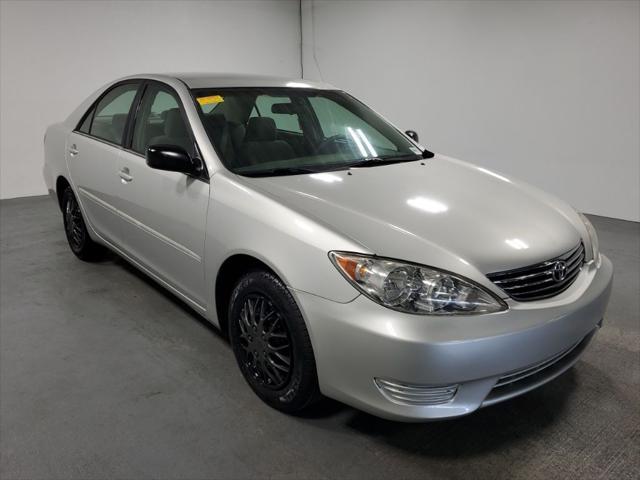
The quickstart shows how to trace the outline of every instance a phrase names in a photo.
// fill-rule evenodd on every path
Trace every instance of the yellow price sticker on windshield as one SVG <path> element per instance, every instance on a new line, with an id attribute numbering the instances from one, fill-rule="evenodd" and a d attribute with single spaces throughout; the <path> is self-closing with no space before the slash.
<path id="1" fill-rule="evenodd" d="M 211 96 L 201 97 L 197 98 L 198 103 L 202 106 L 206 105 L 219 103 L 224 102 L 224 100 L 222 96 L 218 95 L 213 95 Z"/>

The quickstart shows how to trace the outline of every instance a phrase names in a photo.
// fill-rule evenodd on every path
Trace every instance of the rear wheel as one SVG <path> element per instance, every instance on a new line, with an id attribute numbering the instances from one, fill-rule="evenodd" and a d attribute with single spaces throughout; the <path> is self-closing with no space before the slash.
<path id="1" fill-rule="evenodd" d="M 85 261 L 92 261 L 98 259 L 104 251 L 102 247 L 93 241 L 90 237 L 85 224 L 80 207 L 74 194 L 70 186 L 68 186 L 63 193 L 62 202 L 63 219 L 66 236 L 70 247 L 73 253 L 79 258 Z"/>
<path id="2" fill-rule="evenodd" d="M 295 301 L 285 286 L 272 273 L 265 271 L 253 271 L 244 276 L 239 282 L 232 293 L 229 312 L 229 336 L 236 359 L 244 378 L 257 395 L 268 404 L 277 409 L 289 413 L 299 412 L 317 401 L 320 397 L 318 386 L 314 355 L 306 326 Z"/>

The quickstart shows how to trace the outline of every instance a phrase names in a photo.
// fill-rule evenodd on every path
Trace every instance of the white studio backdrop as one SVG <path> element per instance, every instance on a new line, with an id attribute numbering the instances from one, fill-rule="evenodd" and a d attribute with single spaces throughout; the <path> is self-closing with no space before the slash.
<path id="1" fill-rule="evenodd" d="M 86 97 L 106 83 L 120 77 L 136 73 L 185 71 L 244 72 L 296 77 L 300 75 L 299 3 L 292 0 L 216 1 L 1 1 L 0 6 L 0 143 L 0 197 L 7 198 L 47 193 L 42 177 L 44 132 L 48 125 L 65 119 Z"/>
<path id="2" fill-rule="evenodd" d="M 640 1 L 601 1 L 343 1 L 303 0 L 303 53 L 305 79 L 321 79 L 353 93 L 402 129 L 416 129 L 422 142 L 433 150 L 515 176 L 561 197 L 583 212 L 640 221 Z"/>
<path id="3" fill-rule="evenodd" d="M 557 1 L 364 1 L 302 0 L 302 23 L 299 0 L 187 1 L 0 1 L 0 6 L 0 198 L 46 194 L 41 172 L 43 162 L 42 141 L 46 126 L 65 118 L 87 95 L 108 81 L 131 73 L 185 71 L 238 72 L 301 77 L 301 54 L 305 78 L 323 80 L 353 93 L 402 128 L 418 130 L 422 142 L 433 150 L 510 174 L 562 197 L 583 212 L 640 221 L 640 0 Z"/>

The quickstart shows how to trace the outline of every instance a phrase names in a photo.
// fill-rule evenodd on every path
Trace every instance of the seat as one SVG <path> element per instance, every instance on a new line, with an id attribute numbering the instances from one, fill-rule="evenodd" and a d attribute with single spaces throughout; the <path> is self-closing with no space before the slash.
<path id="1" fill-rule="evenodd" d="M 244 141 L 241 146 L 240 157 L 243 165 L 252 165 L 274 161 L 290 159 L 295 157 L 295 153 L 291 146 L 285 141 L 276 139 L 276 129 L 275 122 L 272 118 L 266 117 L 251 117 L 247 125 Z"/>
<path id="2" fill-rule="evenodd" d="M 215 148 L 225 161 L 233 163 L 236 157 L 231 140 L 228 123 L 223 113 L 205 115 L 204 120 L 204 124 L 211 137 Z"/>
<path id="3" fill-rule="evenodd" d="M 230 121 L 229 120 L 228 124 L 231 142 L 236 152 L 239 152 L 244 141 L 246 132 L 245 126 L 242 124 Z"/>
<path id="4" fill-rule="evenodd" d="M 167 111 L 164 126 L 164 135 L 154 137 L 149 140 L 149 145 L 173 145 L 180 146 L 188 152 L 192 151 L 192 147 L 187 128 L 180 112 L 179 109 L 175 108 Z"/>
<path id="5" fill-rule="evenodd" d="M 245 127 L 235 122 L 227 121 L 224 113 L 212 113 L 204 116 L 204 123 L 205 127 L 209 133 L 217 152 L 221 155 L 226 164 L 231 167 L 235 167 L 239 166 L 237 160 L 245 134 Z"/>

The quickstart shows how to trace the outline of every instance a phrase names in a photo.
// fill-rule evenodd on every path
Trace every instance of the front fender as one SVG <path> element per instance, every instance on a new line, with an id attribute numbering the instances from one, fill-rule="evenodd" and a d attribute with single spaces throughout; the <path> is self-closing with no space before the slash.
<path id="1" fill-rule="evenodd" d="M 219 324 L 215 307 L 215 283 L 218 271 L 226 259 L 237 254 L 249 255 L 258 259 L 270 267 L 288 287 L 341 303 L 347 303 L 358 296 L 359 292 L 346 281 L 329 260 L 328 255 L 329 250 L 344 250 L 370 253 L 364 246 L 339 234 L 323 223 L 296 212 L 263 193 L 258 192 L 235 180 L 233 175 L 221 172 L 211 178 L 211 198 L 208 214 L 205 253 L 205 278 L 210 292 L 208 318 L 215 324 Z"/>

